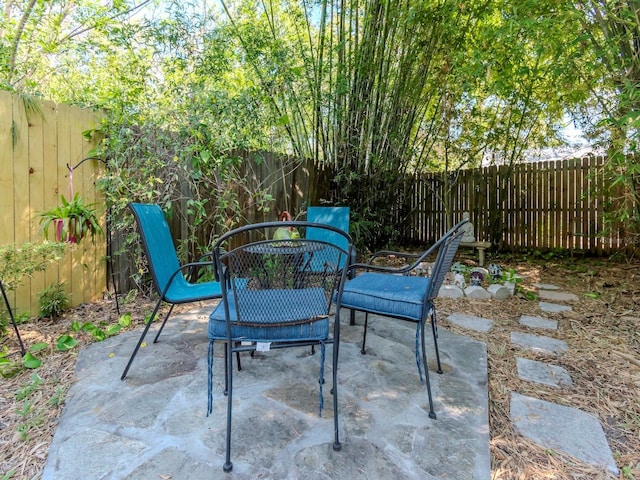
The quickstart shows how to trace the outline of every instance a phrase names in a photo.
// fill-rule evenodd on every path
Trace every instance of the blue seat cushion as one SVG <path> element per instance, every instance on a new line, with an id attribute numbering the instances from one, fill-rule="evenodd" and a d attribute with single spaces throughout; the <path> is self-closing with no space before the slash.
<path id="1" fill-rule="evenodd" d="M 365 311 L 386 316 L 397 317 L 417 321 L 421 320 L 423 313 L 423 307 L 430 281 L 428 277 L 410 276 L 365 272 L 345 283 L 342 299 L 342 307 Z"/>
<path id="2" fill-rule="evenodd" d="M 242 289 L 238 291 L 240 309 L 236 304 L 236 297 L 233 291 L 229 291 L 227 296 L 233 341 L 280 342 L 302 340 L 323 340 L 328 338 L 329 330 L 328 308 L 326 294 L 323 288 L 305 288 L 307 289 L 259 290 Z M 227 324 L 225 316 L 224 301 L 222 300 L 209 316 L 208 335 L 210 340 L 227 340 Z M 252 324 L 232 323 L 238 321 L 238 313 L 241 320 Z M 314 318 L 314 320 L 303 323 L 302 322 Z"/>

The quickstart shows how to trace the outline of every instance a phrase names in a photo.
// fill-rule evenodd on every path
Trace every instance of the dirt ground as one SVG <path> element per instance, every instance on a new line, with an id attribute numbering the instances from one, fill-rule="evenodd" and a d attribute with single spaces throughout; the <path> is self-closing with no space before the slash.
<path id="1" fill-rule="evenodd" d="M 640 262 L 615 262 L 604 259 L 564 258 L 551 257 L 545 260 L 503 256 L 491 259 L 505 270 L 512 268 L 523 277 L 520 294 L 507 300 L 478 301 L 438 299 L 439 319 L 455 311 L 493 319 L 494 325 L 489 333 L 470 332 L 448 324 L 444 327 L 486 342 L 488 353 L 490 443 L 493 480 L 534 479 L 612 479 L 611 475 L 558 452 L 546 450 L 516 433 L 509 420 L 510 393 L 515 392 L 564 405 L 577 407 L 599 418 L 621 473 L 620 479 L 640 479 Z M 113 324 L 119 319 L 113 298 L 78 307 L 57 320 L 38 320 L 21 325 L 20 330 L 27 346 L 46 341 L 51 347 L 36 353 L 44 364 L 36 370 L 22 370 L 9 378 L 0 378 L 0 479 L 35 479 L 40 478 L 59 415 L 64 405 L 64 396 L 73 380 L 73 373 L 78 350 L 95 340 L 90 333 L 73 333 L 80 344 L 66 353 L 55 350 L 56 338 L 69 332 L 73 321 Z M 527 298 L 526 291 L 534 292 L 532 284 L 537 282 L 555 284 L 564 291 L 576 294 L 580 300 L 572 305 L 573 311 L 543 316 L 558 320 L 558 330 L 544 334 L 567 341 L 569 351 L 553 359 L 554 364 L 564 367 L 572 377 L 573 385 L 559 389 L 520 380 L 517 375 L 516 356 L 540 360 L 545 357 L 514 347 L 509 340 L 511 332 L 528 330 L 517 322 L 522 314 L 531 315 L 533 299 Z M 136 328 L 154 305 L 147 299 L 130 299 L 121 306 L 121 313 L 130 313 L 134 322 L 129 328 Z M 10 359 L 19 360 L 17 340 L 10 330 L 9 335 L 1 338 L 2 347 L 7 347 Z M 474 258 L 463 254 L 461 260 L 473 266 Z"/>

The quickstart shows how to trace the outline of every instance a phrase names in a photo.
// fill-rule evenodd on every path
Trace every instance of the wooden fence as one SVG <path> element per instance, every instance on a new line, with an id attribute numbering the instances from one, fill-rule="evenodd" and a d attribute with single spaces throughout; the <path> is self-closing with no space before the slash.
<path id="1" fill-rule="evenodd" d="M 44 101 L 36 108 L 29 108 L 22 98 L 0 90 L 0 226 L 0 245 L 15 244 L 19 246 L 25 242 L 43 243 L 44 237 L 39 228 L 38 214 L 59 204 L 60 194 L 69 199 L 70 176 L 68 166 L 74 167 L 87 156 L 94 145 L 83 137 L 83 132 L 95 126 L 99 118 L 95 113 L 77 108 Z M 96 299 L 106 290 L 106 236 L 99 236 L 94 244 L 87 238 L 75 247 L 69 247 L 63 259 L 51 265 L 47 270 L 24 279 L 22 286 L 10 294 L 10 300 L 18 313 L 29 312 L 36 316 L 39 308 L 39 292 L 54 284 L 63 282 L 73 306 Z M 95 161 L 86 161 L 72 173 L 73 189 L 88 203 L 96 202 L 98 210 L 102 215 L 102 227 L 105 228 L 104 203 L 94 187 L 102 165 Z"/>
<path id="2" fill-rule="evenodd" d="M 501 250 L 515 251 L 527 248 L 543 250 L 555 249 L 580 250 L 595 254 L 606 254 L 626 246 L 627 240 L 623 231 L 603 235 L 605 207 L 612 201 L 603 193 L 604 179 L 602 169 L 605 159 L 601 157 L 588 157 L 581 159 L 520 164 L 511 167 L 503 166 L 462 170 L 451 176 L 435 173 L 417 177 L 408 182 L 402 195 L 404 207 L 397 210 L 403 244 L 429 244 L 439 237 L 454 220 L 460 220 L 464 211 L 470 212 L 477 239 L 481 241 L 490 241 Z"/>
<path id="3" fill-rule="evenodd" d="M 602 157 L 591 157 L 577 160 L 546 162 L 463 170 L 449 176 L 435 173 L 408 179 L 397 200 L 395 224 L 403 244 L 430 244 L 466 211 L 470 213 L 477 239 L 491 242 L 500 250 L 538 249 L 542 250 L 557 249 L 580 250 L 596 254 L 606 254 L 626 246 L 625 233 L 603 235 L 603 216 L 610 199 L 603 195 Z M 81 134 L 94 126 L 100 117 L 93 112 L 42 101 L 40 110 L 28 110 L 20 97 L 0 91 L 0 245 L 44 241 L 38 223 L 38 213 L 56 206 L 61 194 L 69 195 L 70 178 L 68 165 L 75 166 L 88 156 L 93 144 Z M 24 285 L 10 296 L 18 312 L 38 313 L 38 292 L 53 284 L 63 282 L 73 305 L 94 300 L 106 291 L 106 239 L 103 235 L 93 244 L 88 240 L 69 250 L 64 259 L 43 273 L 24 279 Z M 318 176 L 331 176 L 326 172 L 317 172 L 310 164 L 262 153 L 258 161 L 245 156 L 243 176 L 248 179 L 249 188 L 267 186 L 276 201 L 267 219 L 250 205 L 249 197 L 239 199 L 249 221 L 275 219 L 276 211 L 287 208 L 297 212 L 323 183 Z M 94 186 L 103 166 L 100 162 L 87 161 L 73 171 L 73 188 L 88 202 L 97 202 L 100 212 L 104 214 L 104 202 Z M 132 260 L 115 258 L 113 277 L 117 278 L 118 292 L 126 291 Z M 172 224 L 173 234 L 178 242 L 186 226 Z M 189 218 L 186 214 L 174 218 Z"/>

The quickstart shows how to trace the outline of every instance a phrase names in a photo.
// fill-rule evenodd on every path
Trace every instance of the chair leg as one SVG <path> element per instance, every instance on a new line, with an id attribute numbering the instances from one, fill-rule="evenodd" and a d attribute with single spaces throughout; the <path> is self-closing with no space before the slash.
<path id="1" fill-rule="evenodd" d="M 429 406 L 429 417 L 433 419 L 437 418 L 434 409 L 431 389 L 429 371 L 426 354 L 425 335 L 425 326 L 424 322 L 421 322 L 420 330 L 422 353 L 422 358 L 424 366 L 426 382 L 428 396 Z"/>
<path id="2" fill-rule="evenodd" d="M 437 373 L 442 374 L 443 372 L 440 359 L 438 343 L 437 320 L 435 306 L 431 311 L 431 322 L 433 337 L 436 356 L 437 364 Z"/>
<path id="3" fill-rule="evenodd" d="M 223 466 L 223 472 L 229 472 L 233 469 L 233 465 L 231 461 L 231 431 L 232 409 L 232 383 L 233 357 L 231 345 L 226 342 L 227 348 L 225 352 L 225 388 L 227 396 L 227 421 L 226 444 L 226 455 L 225 462 Z"/>
<path id="4" fill-rule="evenodd" d="M 368 312 L 365 312 L 365 317 L 364 328 L 362 346 L 361 350 L 361 354 L 366 354 L 366 348 L 365 350 L 366 342 L 366 338 L 368 323 Z"/>
<path id="5" fill-rule="evenodd" d="M 165 317 L 162 323 L 160 328 L 155 337 L 153 343 L 157 343 L 160 335 L 175 305 L 176 304 L 171 304 L 170 310 L 169 311 Z"/>
<path id="6" fill-rule="evenodd" d="M 337 376 L 338 362 L 340 339 L 340 328 L 339 321 L 336 320 L 334 326 L 333 354 L 332 375 L 333 386 L 332 389 L 333 400 L 334 418 L 334 438 L 333 451 L 341 451 L 341 444 L 339 438 L 338 397 L 338 389 Z"/>
<path id="7" fill-rule="evenodd" d="M 229 376 L 226 364 L 226 358 L 227 360 L 229 346 L 227 342 L 225 342 L 225 371 L 225 388 L 223 394 L 228 397 L 229 387 Z"/>
<path id="8" fill-rule="evenodd" d="M 27 353 L 19 331 L 9 300 L 7 296 L 3 285 L 0 280 L 0 289 L 4 299 L 5 305 L 10 317 L 10 319 L 17 337 L 19 344 L 21 353 L 23 356 Z"/>
<path id="9" fill-rule="evenodd" d="M 125 368 L 121 377 L 123 381 L 126 377 L 129 369 L 142 344 L 145 337 L 159 309 L 163 299 L 159 299 L 159 300 L 143 331 L 133 352 Z"/>

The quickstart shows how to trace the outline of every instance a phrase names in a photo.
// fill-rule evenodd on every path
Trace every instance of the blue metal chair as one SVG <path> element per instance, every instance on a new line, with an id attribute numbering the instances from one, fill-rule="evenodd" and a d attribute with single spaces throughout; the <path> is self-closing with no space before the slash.
<path id="1" fill-rule="evenodd" d="M 307 221 L 336 227 L 344 232 L 349 233 L 350 219 L 350 207 L 344 206 L 339 207 L 315 206 L 310 206 L 307 210 Z M 307 238 L 312 239 L 325 240 L 342 248 L 346 248 L 344 237 L 333 232 L 314 228 L 309 228 L 307 232 Z M 312 260 L 312 268 L 319 271 L 322 267 L 317 260 Z M 356 263 L 356 249 L 353 248 L 350 263 Z M 350 316 L 350 325 L 355 325 L 355 313 L 353 310 Z"/>
<path id="2" fill-rule="evenodd" d="M 340 288 L 343 284 L 352 252 L 351 240 L 347 233 L 335 227 L 313 223 L 285 221 L 254 224 L 236 229 L 220 237 L 213 249 L 214 259 L 222 289 L 222 300 L 210 315 L 208 330 L 209 341 L 208 414 L 213 410 L 213 378 L 214 344 L 218 340 L 225 343 L 225 393 L 227 399 L 226 459 L 223 468 L 226 473 L 232 470 L 231 453 L 231 434 L 233 383 L 233 352 L 262 351 L 291 347 L 319 346 L 321 355 L 319 379 L 320 393 L 319 415 L 323 407 L 322 396 L 324 377 L 325 346 L 333 343 L 333 366 L 334 450 L 341 450 L 338 431 L 337 374 L 340 327 L 339 322 L 333 322 L 333 334 L 330 333 L 330 311 L 335 291 L 338 303 L 341 296 Z M 273 241 L 275 229 L 294 227 L 300 232 L 302 238 Z M 310 228 L 321 231 L 320 238 L 325 238 L 328 232 L 342 237 L 342 248 L 325 240 L 308 238 Z M 311 267 L 315 259 L 324 267 L 320 271 Z"/>
<path id="3" fill-rule="evenodd" d="M 310 206 L 307 210 L 307 222 L 316 223 L 333 226 L 346 233 L 349 233 L 350 211 L 350 207 L 328 207 Z M 308 228 L 306 234 L 306 238 L 313 240 L 324 240 L 343 249 L 347 248 L 347 240 L 344 236 L 330 230 L 315 228 Z M 322 268 L 317 260 L 312 259 L 311 268 L 318 270 Z"/>
<path id="4" fill-rule="evenodd" d="M 430 418 L 435 418 L 426 356 L 424 328 L 430 315 L 437 360 L 438 373 L 442 373 L 437 338 L 437 319 L 434 301 L 458 249 L 463 233 L 460 227 L 469 220 L 463 220 L 442 236 L 431 248 L 420 254 L 386 251 L 378 252 L 372 256 L 368 263 L 353 264 L 349 267 L 350 271 L 349 279 L 344 286 L 341 301 L 337 306 L 336 322 L 339 322 L 340 314 L 339 307 L 365 312 L 364 332 L 361 353 L 365 354 L 366 337 L 369 313 L 415 322 L 416 326 L 415 347 L 416 362 L 421 383 L 423 383 L 421 360 L 424 365 L 430 412 Z M 376 257 L 391 255 L 398 257 L 405 257 L 412 260 L 412 264 L 399 268 L 385 267 L 371 264 Z M 426 277 L 415 274 L 422 264 L 434 254 L 436 255 L 430 276 Z"/>
<path id="5" fill-rule="evenodd" d="M 198 283 L 190 283 L 184 275 L 183 271 L 205 266 L 213 267 L 213 261 L 203 261 L 209 254 L 202 257 L 196 262 L 180 265 L 171 234 L 162 209 L 158 205 L 152 204 L 130 203 L 130 207 L 138 226 L 143 247 L 148 260 L 149 268 L 155 289 L 159 295 L 159 299 L 125 368 L 121 378 L 125 378 L 132 363 L 163 301 L 171 304 L 170 309 L 163 321 L 154 341 L 156 343 L 175 305 L 218 298 L 220 298 L 222 293 L 220 283 L 213 281 Z"/>

